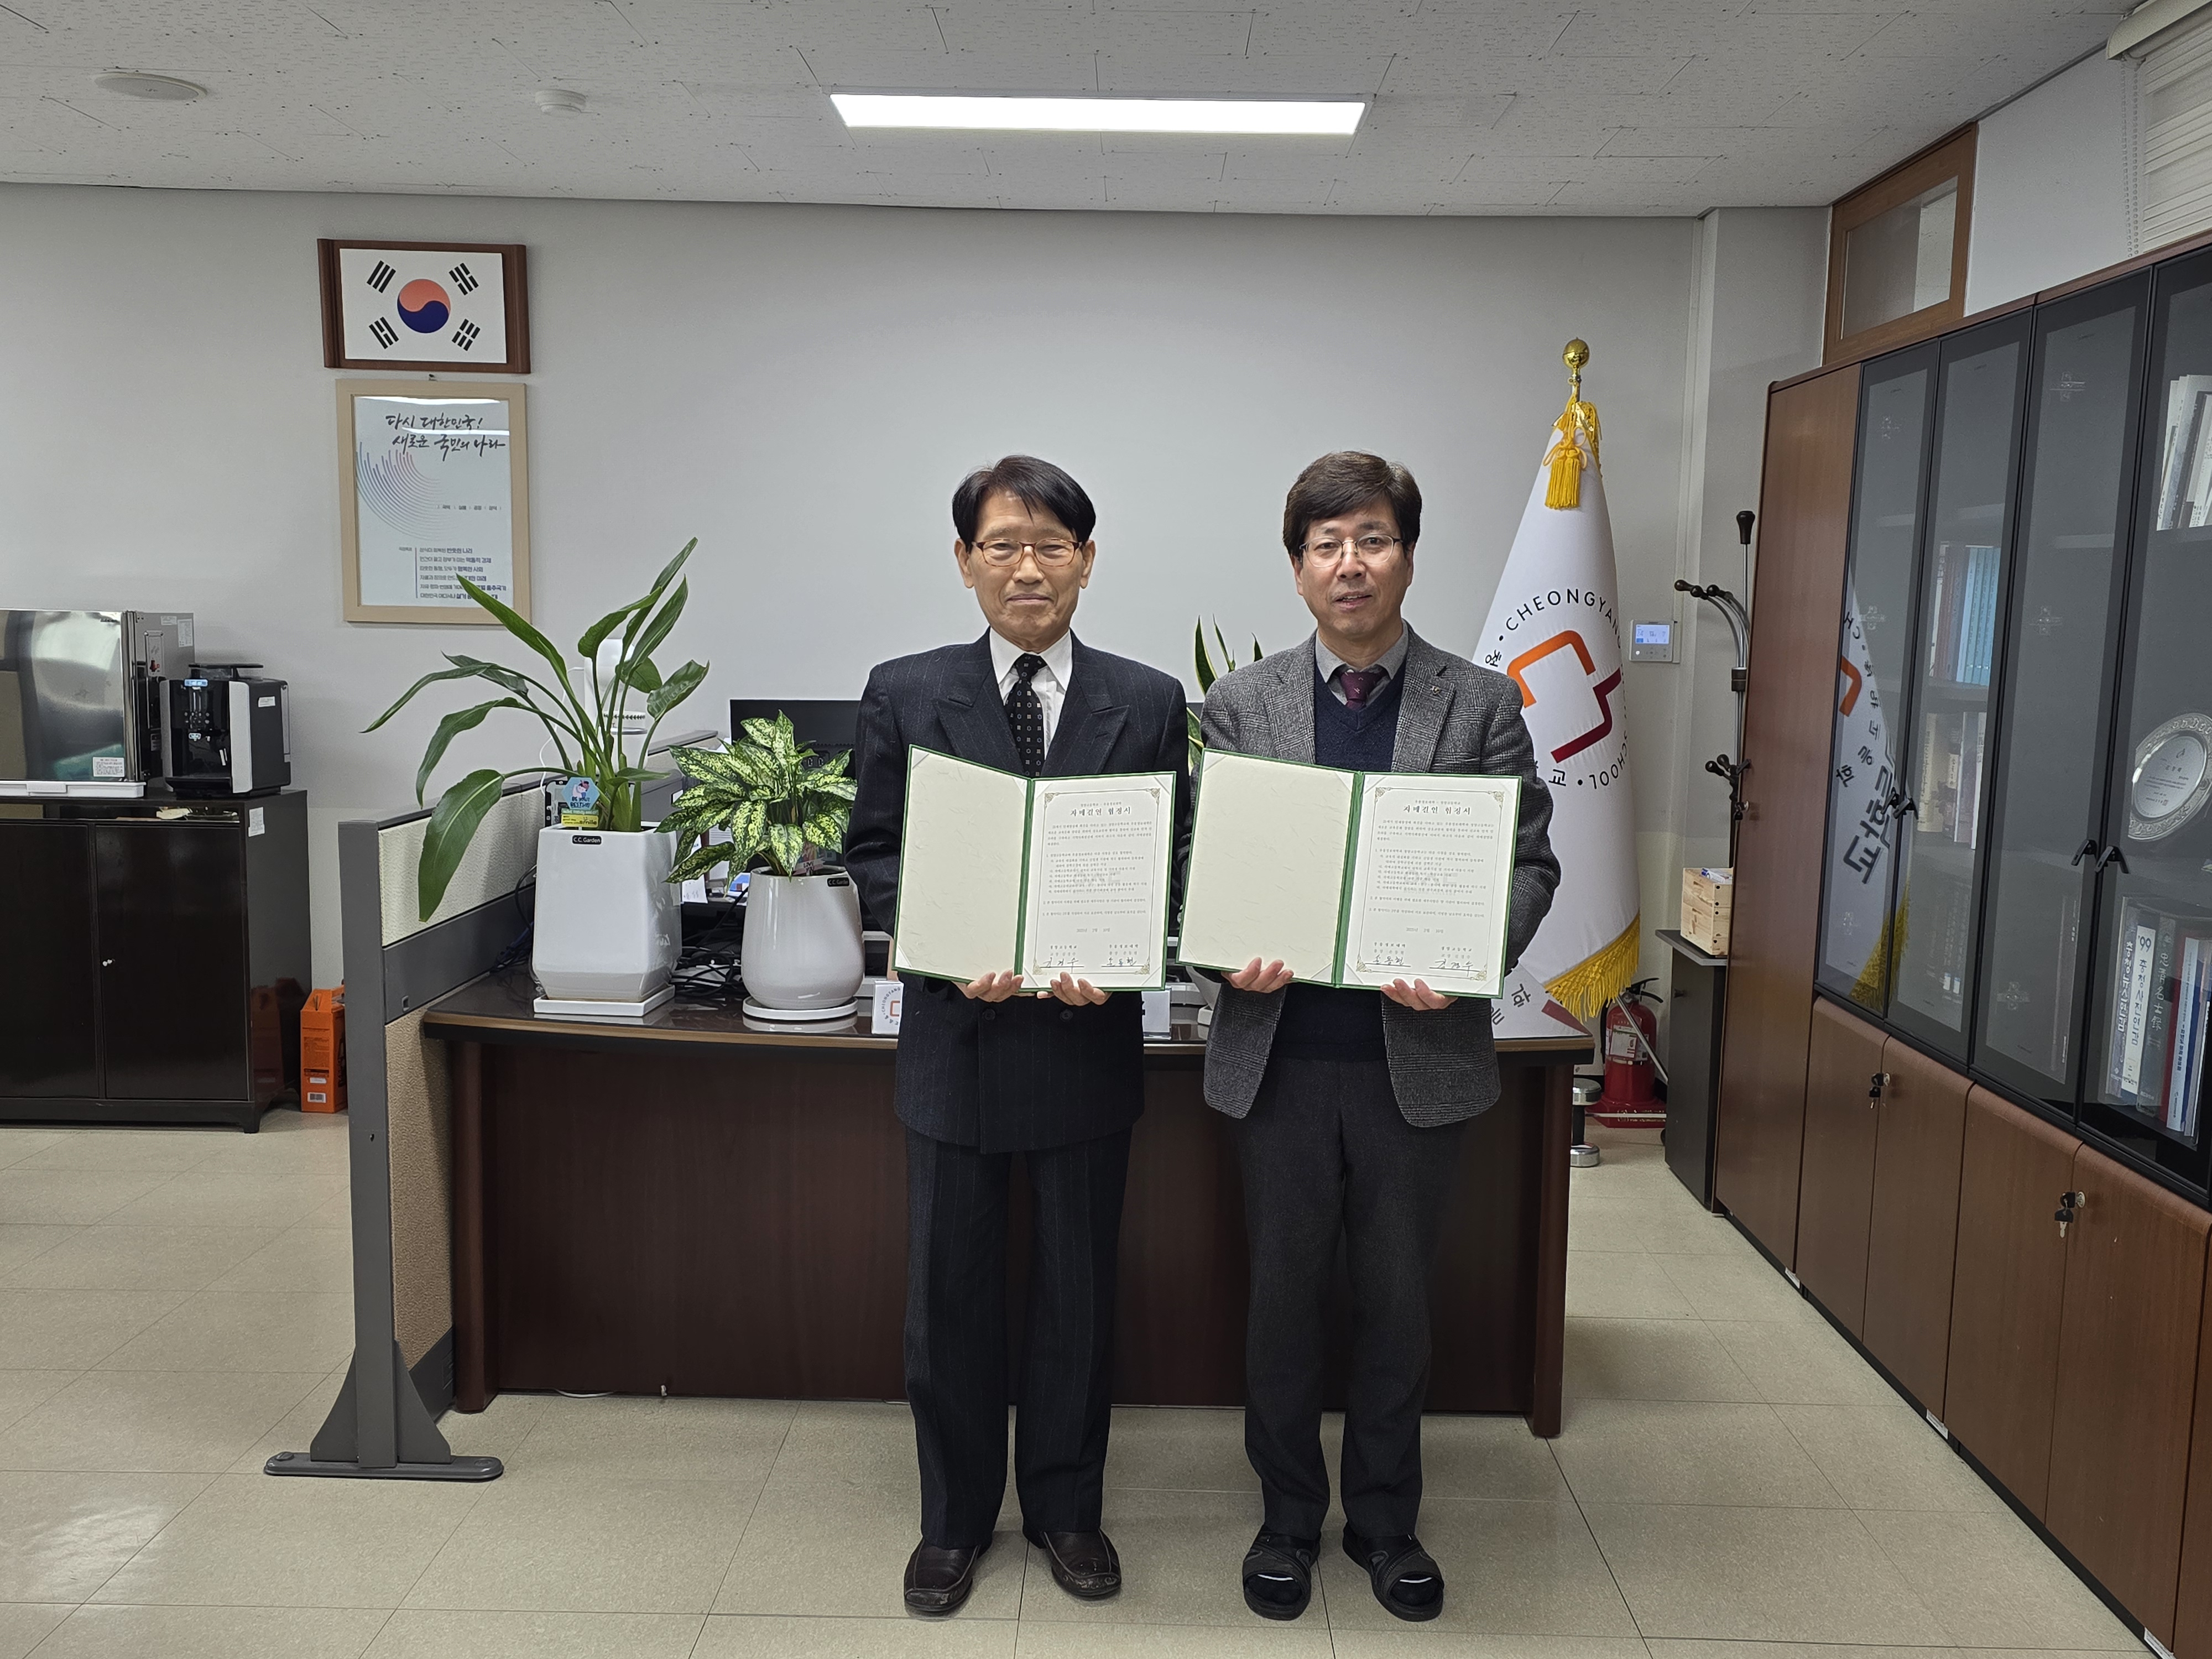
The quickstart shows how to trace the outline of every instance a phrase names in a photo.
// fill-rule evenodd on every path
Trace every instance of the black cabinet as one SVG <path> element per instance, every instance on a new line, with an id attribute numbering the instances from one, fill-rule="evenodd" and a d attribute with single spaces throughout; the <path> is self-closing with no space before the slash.
<path id="1" fill-rule="evenodd" d="M 0 1054 L 0 1100 L 45 1097 L 87 1097 L 99 1093 L 98 957 L 90 946 L 94 911 L 91 836 L 82 826 L 70 825 L 58 830 L 0 818 L 0 1018 L 6 1024 L 4 1054 Z"/>
<path id="2" fill-rule="evenodd" d="M 297 1018 L 309 977 L 305 793 L 290 793 L 238 802 L 60 802 L 0 807 L 0 865 L 11 877 L 0 890 L 0 1120 L 258 1123 L 261 1110 L 296 1087 Z"/>
<path id="3" fill-rule="evenodd" d="M 1714 1208 L 1717 1108 L 1728 959 L 1712 957 L 1692 945 L 1678 931 L 1662 929 L 1657 935 L 1672 951 L 1672 1002 L 1668 1018 L 1668 1093 L 1664 1139 L 1666 1160 L 1671 1170 L 1707 1210 Z"/>

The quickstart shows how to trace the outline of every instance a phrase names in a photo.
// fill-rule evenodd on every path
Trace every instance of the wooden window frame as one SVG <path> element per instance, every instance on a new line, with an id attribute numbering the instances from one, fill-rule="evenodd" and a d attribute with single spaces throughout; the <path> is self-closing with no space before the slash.
<path id="1" fill-rule="evenodd" d="M 1964 319 L 1978 127 L 1970 124 L 1832 204 L 1826 307 L 1824 331 L 1823 367 L 1865 358 L 1944 333 Z M 1842 332 L 1845 252 L 1850 231 L 1955 175 L 1958 184 L 1951 289 L 1946 300 L 1845 337 Z"/>

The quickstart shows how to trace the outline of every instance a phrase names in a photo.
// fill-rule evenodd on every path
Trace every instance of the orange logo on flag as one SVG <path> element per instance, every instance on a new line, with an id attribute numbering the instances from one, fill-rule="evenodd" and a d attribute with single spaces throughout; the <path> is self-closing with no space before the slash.
<path id="1" fill-rule="evenodd" d="M 1595 673 L 1595 664 L 1583 640 L 1577 631 L 1569 629 L 1553 635 L 1512 659 L 1505 671 L 1522 692 L 1524 709 L 1534 705 L 1536 698 L 1522 672 L 1532 664 L 1562 649 L 1572 649 L 1586 678 Z M 1600 722 L 1553 751 L 1553 760 L 1561 763 L 1603 739 L 1613 728 L 1613 716 L 1608 698 L 1621 683 L 1622 673 L 1619 670 L 1590 688 L 1599 705 Z"/>

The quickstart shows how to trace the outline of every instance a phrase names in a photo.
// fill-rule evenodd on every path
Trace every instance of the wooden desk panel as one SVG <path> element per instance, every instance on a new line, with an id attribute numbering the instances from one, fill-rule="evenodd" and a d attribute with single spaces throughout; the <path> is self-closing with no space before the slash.
<path id="1" fill-rule="evenodd" d="M 744 1039 L 700 1029 L 593 1027 L 520 1018 L 482 983 L 429 1011 L 425 1029 L 448 1039 L 453 1069 L 456 1406 L 477 1411 L 503 1389 L 817 1399 L 900 1397 L 906 1255 L 905 1132 L 891 1112 L 895 1043 L 854 1030 L 816 1042 Z M 1463 1138 L 1462 1198 L 1446 1227 L 1435 1285 L 1431 1410 L 1520 1413 L 1543 1436 L 1559 1431 L 1571 1066 L 1588 1048 L 1501 1054 L 1505 1095 Z M 1180 1042 L 1146 1049 L 1146 1111 L 1135 1129 L 1122 1234 L 1114 1395 L 1120 1403 L 1229 1406 L 1242 1403 L 1247 1270 L 1241 1180 L 1227 1122 L 1202 1102 L 1202 1046 Z M 1016 1170 L 1009 1257 L 1010 1324 L 1018 1341 L 1027 1265 L 1026 1183 Z M 1331 1404 L 1340 1403 L 1350 1303 L 1340 1265 L 1331 1297 Z"/>

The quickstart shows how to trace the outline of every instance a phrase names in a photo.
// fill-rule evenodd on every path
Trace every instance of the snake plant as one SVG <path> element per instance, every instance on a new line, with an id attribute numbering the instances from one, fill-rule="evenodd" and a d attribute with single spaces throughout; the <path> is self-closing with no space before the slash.
<path id="1" fill-rule="evenodd" d="M 1241 666 L 1217 623 L 1214 634 L 1220 653 L 1218 667 L 1207 641 L 1202 619 L 1195 625 L 1194 641 L 1195 672 L 1202 700 L 1217 679 Z M 1204 749 L 1200 718 L 1197 713 L 1187 710 L 1189 768 L 1194 778 L 1199 769 Z M 1263 653 L 1256 637 L 1253 641 L 1251 663 L 1261 662 Z"/>

